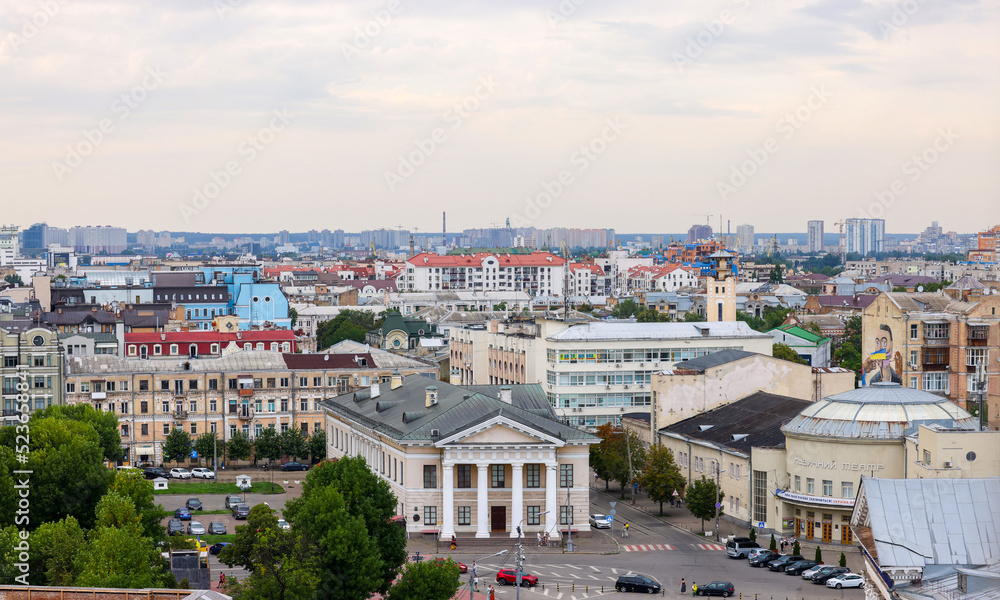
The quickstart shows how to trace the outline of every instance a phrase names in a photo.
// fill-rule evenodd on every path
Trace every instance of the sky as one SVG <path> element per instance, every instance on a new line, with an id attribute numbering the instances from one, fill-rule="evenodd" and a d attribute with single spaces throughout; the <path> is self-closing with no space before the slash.
<path id="1" fill-rule="evenodd" d="M 141 1 L 3 0 L 0 4 L 0 223 L 115 226 L 137 229 L 226 232 L 397 227 L 440 232 L 442 211 L 448 211 L 448 231 L 510 223 L 515 227 L 608 227 L 623 232 L 682 232 L 695 222 L 751 224 L 759 231 L 805 231 L 808 219 L 824 219 L 828 233 L 845 217 L 884 217 L 888 232 L 919 232 L 936 219 L 946 231 L 975 232 L 1000 223 L 1000 1 L 595 0 L 336 1 L 202 0 Z"/>

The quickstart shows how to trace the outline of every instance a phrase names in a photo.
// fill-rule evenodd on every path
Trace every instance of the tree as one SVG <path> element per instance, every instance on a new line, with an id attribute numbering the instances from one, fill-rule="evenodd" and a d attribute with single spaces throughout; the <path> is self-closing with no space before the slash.
<path id="1" fill-rule="evenodd" d="M 756 528 L 752 527 L 750 527 L 749 532 L 749 537 L 751 541 L 756 541 L 757 539 L 757 533 Z"/>
<path id="2" fill-rule="evenodd" d="M 253 452 L 255 461 L 265 459 L 270 462 L 279 458 L 282 454 L 280 437 L 277 431 L 274 427 L 265 427 L 259 436 L 257 435 L 253 444 Z"/>
<path id="3" fill-rule="evenodd" d="M 778 547 L 777 542 L 775 538 L 773 533 L 772 533 L 770 538 L 770 542 L 769 549 L 772 551 L 777 551 Z"/>
<path id="4" fill-rule="evenodd" d="M 844 552 L 842 552 L 840 556 L 839 562 L 839 566 L 842 567 L 846 567 L 847 565 L 847 561 L 846 556 Z"/>
<path id="5" fill-rule="evenodd" d="M 621 494 L 624 499 L 627 486 L 631 484 L 646 462 L 646 452 L 641 440 L 635 432 L 607 424 L 599 427 L 596 432 L 601 441 L 597 446 L 591 446 L 591 465 L 602 479 L 618 481 L 621 486 Z M 630 471 L 629 454 L 631 450 L 631 473 Z"/>
<path id="6" fill-rule="evenodd" d="M 822 564 L 823 563 L 821 547 L 817 546 L 816 549 L 814 561 L 820 564 Z"/>
<path id="7" fill-rule="evenodd" d="M 861 343 L 862 337 L 862 320 L 860 316 L 852 316 L 845 324 L 845 332 L 839 343 L 839 347 L 834 352 L 834 357 L 836 364 L 855 373 L 856 378 L 862 367 Z"/>
<path id="8" fill-rule="evenodd" d="M 669 314 L 652 309 L 645 309 L 639 311 L 636 315 L 637 322 L 670 322 L 672 319 Z"/>
<path id="9" fill-rule="evenodd" d="M 90 542 L 79 558 L 80 562 L 80 573 L 74 584 L 81 587 L 130 588 L 145 588 L 166 587 L 167 582 L 173 578 L 165 568 L 165 564 L 151 538 L 142 537 L 137 526 L 123 527 L 99 527 L 91 533 Z"/>
<path id="10" fill-rule="evenodd" d="M 194 443 L 193 448 L 197 453 L 198 457 L 207 461 L 207 464 L 212 464 L 212 461 L 217 452 L 220 457 L 225 455 L 224 442 L 220 440 L 215 432 L 210 431 L 200 435 Z"/>
<path id="11" fill-rule="evenodd" d="M 247 436 L 238 430 L 232 434 L 226 445 L 226 449 L 228 460 L 236 461 L 247 460 L 251 454 L 251 445 Z"/>
<path id="12" fill-rule="evenodd" d="M 315 430 L 308 440 L 308 451 L 311 458 L 314 463 L 325 459 L 327 446 L 326 433 L 322 430 Z"/>
<path id="13" fill-rule="evenodd" d="M 794 555 L 800 555 L 801 550 L 799 542 L 796 540 L 793 546 L 792 553 Z"/>
<path id="14" fill-rule="evenodd" d="M 139 518 L 139 526 L 143 536 L 158 541 L 164 539 L 164 531 L 159 514 L 162 508 L 154 502 L 153 485 L 141 474 L 134 471 L 118 471 L 115 476 L 109 488 L 109 494 L 118 494 L 130 500 Z"/>
<path id="15" fill-rule="evenodd" d="M 507 303 L 505 302 L 500 302 L 493 306 L 493 310 L 496 311 L 506 311 L 507 309 Z"/>
<path id="16" fill-rule="evenodd" d="M 30 576 L 31 581 L 37 585 L 70 586 L 75 582 L 80 570 L 77 557 L 87 547 L 86 533 L 72 516 L 62 520 L 43 524 L 30 535 L 31 547 L 33 558 L 37 564 Z"/>
<path id="17" fill-rule="evenodd" d="M 286 531 L 277 527 L 277 517 L 263 505 L 256 505 L 250 512 L 246 525 L 237 526 L 234 542 L 220 554 L 220 560 L 229 566 L 238 565 L 248 569 L 250 575 L 227 589 L 238 600 L 308 600 L 314 597 L 314 589 L 319 578 L 314 548 L 309 539 L 298 530 Z"/>
<path id="18" fill-rule="evenodd" d="M 807 361 L 797 354 L 792 348 L 785 344 L 779 343 L 774 343 L 772 347 L 772 355 L 776 358 L 803 365 L 808 364 Z"/>
<path id="19" fill-rule="evenodd" d="M 279 444 L 282 455 L 291 457 L 296 460 L 300 457 L 304 456 L 308 454 L 307 440 L 301 430 L 295 427 L 291 427 L 280 434 Z"/>
<path id="20" fill-rule="evenodd" d="M 12 524 L 0 530 L 0 585 L 11 585 L 16 583 L 33 582 L 32 580 L 21 580 L 15 579 L 26 575 L 21 573 L 17 565 L 19 558 L 20 551 L 16 548 L 21 541 L 19 537 L 19 529 Z"/>
<path id="21" fill-rule="evenodd" d="M 661 516 L 663 513 L 663 503 L 671 500 L 675 491 L 682 490 L 686 481 L 675 462 L 673 451 L 661 444 L 655 444 L 650 448 L 640 481 L 641 485 L 646 491 L 651 500 L 659 503 Z"/>
<path id="22" fill-rule="evenodd" d="M 339 313 L 334 319 L 322 322 L 317 325 L 317 350 L 323 350 L 346 339 L 363 342 L 368 331 L 378 328 L 383 320 L 376 318 L 373 312 L 360 310 L 346 309 Z"/>
<path id="23" fill-rule="evenodd" d="M 23 286 L 24 282 L 18 274 L 9 274 L 4 277 L 4 280 L 12 286 Z"/>
<path id="24" fill-rule="evenodd" d="M 386 596 L 386 600 L 409 600 L 417 598 L 428 600 L 449 600 L 454 597 L 460 585 L 458 565 L 450 559 L 439 563 L 435 561 L 425 561 L 408 564 L 402 572 L 401 576 L 389 590 Z"/>
<path id="25" fill-rule="evenodd" d="M 813 333 L 821 336 L 823 335 L 822 331 L 818 323 L 814 321 L 811 322 L 804 328 Z"/>
<path id="26" fill-rule="evenodd" d="M 190 435 L 181 427 L 174 427 L 167 436 L 163 446 L 163 462 L 180 462 L 184 461 L 190 456 L 192 443 Z"/>
<path id="27" fill-rule="evenodd" d="M 617 319 L 625 319 L 631 317 L 637 313 L 640 309 L 637 303 L 632 299 L 628 298 L 617 303 L 611 311 L 611 316 Z"/>
<path id="28" fill-rule="evenodd" d="M 122 443 L 117 413 L 96 411 L 88 404 L 79 404 L 77 405 L 52 405 L 33 415 L 31 420 L 49 418 L 73 420 L 91 425 L 99 437 L 104 460 L 114 463 L 123 460 L 125 453 Z"/>
<path id="29" fill-rule="evenodd" d="M 779 284 L 783 283 L 783 272 L 781 266 L 774 266 L 769 273 L 769 282 Z"/>
<path id="30" fill-rule="evenodd" d="M 684 316 L 684 322 L 704 322 L 707 320 L 706 316 L 698 313 L 694 310 L 687 312 Z"/>
<path id="31" fill-rule="evenodd" d="M 290 328 L 294 328 L 297 322 L 298 316 L 298 311 L 294 308 L 289 308 L 290 324 Z"/>
<path id="32" fill-rule="evenodd" d="M 715 481 L 702 476 L 701 478 L 692 482 L 688 487 L 685 500 L 691 514 L 701 520 L 702 531 L 704 529 L 704 520 L 716 518 L 716 504 L 721 502 L 722 497 L 718 490 Z M 721 507 L 718 513 L 722 513 Z"/>
<path id="33" fill-rule="evenodd" d="M 390 521 L 395 514 L 398 502 L 387 482 L 376 475 L 362 458 L 348 458 L 320 463 L 311 469 L 303 486 L 301 497 L 286 502 L 284 513 L 292 524 L 310 533 L 320 546 L 322 576 L 318 589 L 320 594 L 331 594 L 338 590 L 354 590 L 355 595 L 346 597 L 368 598 L 374 592 L 386 593 L 407 558 L 405 531 Z"/>

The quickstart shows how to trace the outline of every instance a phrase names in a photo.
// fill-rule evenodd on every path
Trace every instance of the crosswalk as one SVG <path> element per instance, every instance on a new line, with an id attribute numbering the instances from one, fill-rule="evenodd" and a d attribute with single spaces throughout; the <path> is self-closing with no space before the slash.
<path id="1" fill-rule="evenodd" d="M 696 549 L 722 551 L 726 550 L 726 546 L 718 544 L 707 543 L 705 544 L 692 544 Z"/>
<path id="2" fill-rule="evenodd" d="M 637 545 L 625 545 L 621 546 L 621 550 L 625 552 L 663 551 L 671 551 L 676 550 L 675 546 L 663 544 L 641 544 Z"/>

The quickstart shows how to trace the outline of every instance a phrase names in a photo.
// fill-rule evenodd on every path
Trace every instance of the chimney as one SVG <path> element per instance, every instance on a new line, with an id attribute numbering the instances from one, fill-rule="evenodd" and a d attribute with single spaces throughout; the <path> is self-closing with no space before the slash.
<path id="1" fill-rule="evenodd" d="M 499 400 L 507 404 L 512 404 L 512 389 L 508 386 L 504 386 L 500 388 L 499 396 Z"/>
<path id="2" fill-rule="evenodd" d="M 436 405 L 438 401 L 437 392 L 437 386 L 427 386 L 425 389 L 425 407 L 430 408 Z"/>
<path id="3" fill-rule="evenodd" d="M 371 391 L 370 398 L 374 399 L 380 396 L 380 390 L 378 381 L 371 384 Z"/>
<path id="4" fill-rule="evenodd" d="M 403 379 L 401 374 L 398 370 L 391 372 L 391 390 L 395 390 L 402 386 L 402 381 Z"/>

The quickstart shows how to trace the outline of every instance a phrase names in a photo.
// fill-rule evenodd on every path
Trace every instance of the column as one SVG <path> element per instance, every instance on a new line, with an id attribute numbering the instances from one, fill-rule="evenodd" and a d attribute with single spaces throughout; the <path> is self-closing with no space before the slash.
<path id="1" fill-rule="evenodd" d="M 440 539 L 445 540 L 450 540 L 451 536 L 455 534 L 454 523 L 454 493 L 453 464 L 449 462 L 442 462 L 442 490 L 443 494 L 442 507 L 442 528 L 440 534 Z"/>
<path id="2" fill-rule="evenodd" d="M 516 529 L 518 525 L 522 520 L 524 516 L 523 505 L 523 463 L 519 462 L 512 463 L 512 476 L 513 480 L 512 489 L 512 503 L 511 530 L 510 537 L 517 538 L 517 533 Z"/>
<path id="3" fill-rule="evenodd" d="M 558 539 L 560 535 L 559 532 L 559 510 L 557 504 L 558 480 L 557 463 L 546 463 L 546 486 L 545 490 L 546 510 L 549 513 L 545 515 L 545 531 L 549 533 L 552 539 Z"/>
<path id="4" fill-rule="evenodd" d="M 489 463 L 477 463 L 477 470 L 478 474 L 477 485 L 477 529 L 476 538 L 490 538 L 490 533 L 488 507 L 488 475 Z"/>

